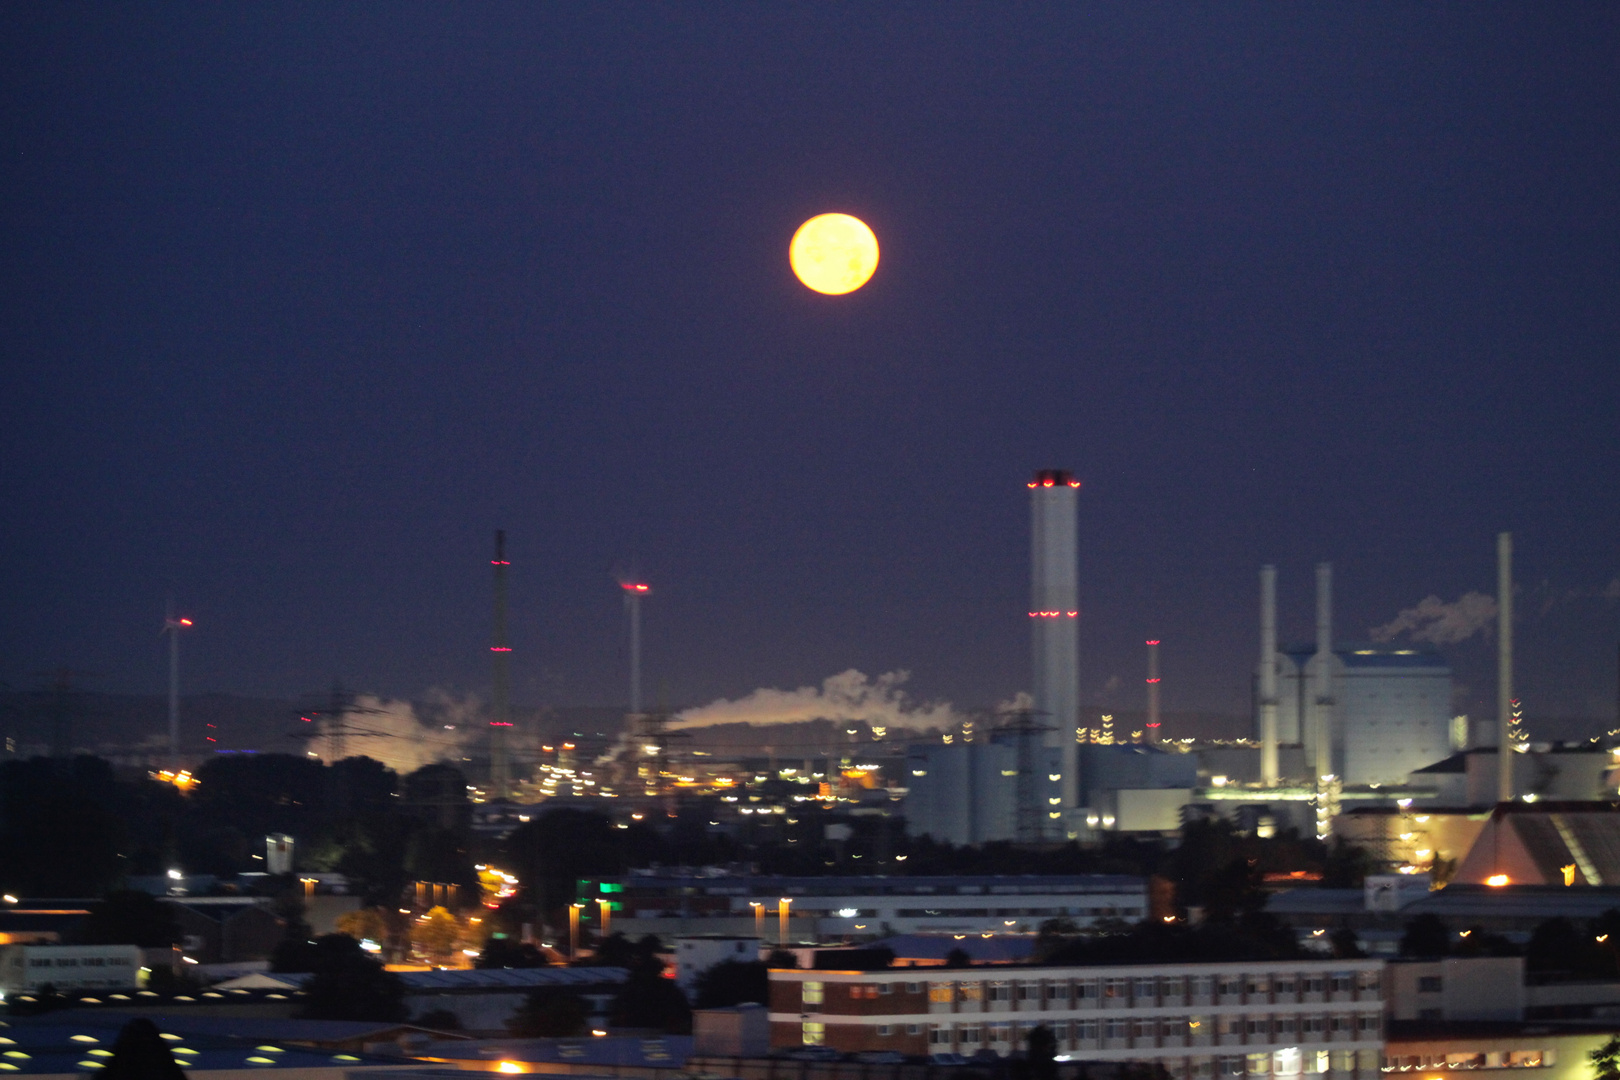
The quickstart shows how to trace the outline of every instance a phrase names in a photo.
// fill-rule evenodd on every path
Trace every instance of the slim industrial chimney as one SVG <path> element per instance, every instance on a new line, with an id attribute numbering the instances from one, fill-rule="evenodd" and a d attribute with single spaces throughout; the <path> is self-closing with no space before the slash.
<path id="1" fill-rule="evenodd" d="M 1160 711 L 1160 678 L 1158 648 L 1160 644 L 1160 640 L 1147 640 L 1146 644 L 1148 648 L 1148 675 L 1146 681 L 1148 693 L 1147 721 L 1145 726 L 1147 742 L 1151 745 L 1159 743 L 1161 722 Z"/>
<path id="2" fill-rule="evenodd" d="M 1261 754 L 1261 780 L 1266 787 L 1276 787 L 1279 778 L 1278 731 L 1278 700 L 1276 652 L 1276 566 L 1267 563 L 1260 570 L 1261 599 L 1259 690 L 1259 707 Z"/>
<path id="3" fill-rule="evenodd" d="M 495 536 L 495 556 L 493 560 L 493 627 L 491 651 L 492 661 L 492 718 L 489 724 L 490 774 L 491 796 L 499 801 L 510 798 L 510 769 L 508 757 L 508 736 L 511 726 L 509 694 L 510 676 L 509 668 L 511 651 L 507 636 L 507 572 L 509 564 L 504 551 L 505 539 L 504 530 L 497 530 Z"/>
<path id="4" fill-rule="evenodd" d="M 1503 531 L 1497 537 L 1498 571 L 1498 743 L 1499 775 L 1498 802 L 1510 802 L 1514 797 L 1513 766 L 1514 749 L 1510 735 L 1512 715 L 1513 682 L 1512 599 L 1512 533 Z"/>
<path id="5" fill-rule="evenodd" d="M 1063 805 L 1067 808 L 1079 807 L 1084 791 L 1079 772 L 1077 733 L 1079 714 L 1078 660 L 1077 523 L 1077 492 L 1081 484 L 1067 470 L 1039 470 L 1030 482 L 1032 517 L 1032 568 L 1031 621 L 1035 707 L 1050 728 L 1047 745 L 1061 748 Z"/>
<path id="6" fill-rule="evenodd" d="M 1316 784 L 1323 783 L 1322 778 L 1335 774 L 1333 762 L 1334 658 L 1332 635 L 1332 567 L 1330 563 L 1319 563 L 1316 568 L 1317 600 L 1316 653 L 1312 660 L 1311 733 Z"/>
<path id="7" fill-rule="evenodd" d="M 641 600 L 650 592 L 650 586 L 641 581 L 620 581 L 624 594 L 629 627 L 630 673 L 629 698 L 629 713 L 632 718 L 638 718 L 643 714 L 642 690 Z"/>

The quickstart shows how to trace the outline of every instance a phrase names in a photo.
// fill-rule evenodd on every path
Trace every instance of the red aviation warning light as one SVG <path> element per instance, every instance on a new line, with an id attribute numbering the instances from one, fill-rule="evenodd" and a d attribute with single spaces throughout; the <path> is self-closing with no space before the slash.
<path id="1" fill-rule="evenodd" d="M 1061 487 L 1078 488 L 1082 485 L 1068 470 L 1046 469 L 1036 472 L 1033 479 L 1027 483 L 1027 487 L 1034 489 L 1038 487 L 1051 488 Z"/>
<path id="2" fill-rule="evenodd" d="M 635 583 L 625 582 L 620 585 L 625 591 L 635 593 L 646 593 L 650 592 L 650 586 L 644 583 Z"/>

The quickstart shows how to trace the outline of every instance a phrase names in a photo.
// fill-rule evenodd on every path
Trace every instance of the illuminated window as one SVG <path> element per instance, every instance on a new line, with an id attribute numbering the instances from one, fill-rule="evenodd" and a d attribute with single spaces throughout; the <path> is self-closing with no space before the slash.
<path id="1" fill-rule="evenodd" d="M 823 1045 L 825 1041 L 825 1026 L 823 1022 L 805 1020 L 802 1024 L 802 1044 L 807 1045 Z"/>
<path id="2" fill-rule="evenodd" d="M 825 989 L 823 983 L 819 981 L 805 981 L 802 985 L 802 1003 L 807 1005 L 814 1004 L 822 1004 L 824 1000 Z"/>

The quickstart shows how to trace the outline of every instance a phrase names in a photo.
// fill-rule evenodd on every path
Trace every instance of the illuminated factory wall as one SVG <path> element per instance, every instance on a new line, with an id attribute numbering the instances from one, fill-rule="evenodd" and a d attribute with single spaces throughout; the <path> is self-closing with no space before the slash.
<path id="1" fill-rule="evenodd" d="M 1078 664 L 1077 501 L 1079 482 L 1065 470 L 1040 470 L 1030 483 L 1032 516 L 1032 589 L 1029 616 L 1032 628 L 1033 692 L 1039 721 L 1053 729 L 1045 734 L 1046 745 L 1061 750 L 1062 804 L 1067 809 L 1081 805 L 1083 793 L 1076 744 L 1079 708 Z"/>
<path id="2" fill-rule="evenodd" d="M 1444 658 L 1435 652 L 1367 644 L 1335 645 L 1336 672 L 1333 689 L 1333 765 L 1346 784 L 1402 783 L 1410 773 L 1448 757 L 1452 752 L 1450 738 L 1452 672 Z M 1278 725 L 1280 732 L 1299 732 L 1301 714 L 1309 711 L 1310 682 L 1306 668 L 1316 650 L 1312 644 L 1289 647 L 1280 654 Z"/>
<path id="3" fill-rule="evenodd" d="M 993 732 L 973 742 L 915 744 L 907 748 L 905 817 L 909 834 L 957 844 L 975 844 L 988 841 L 1017 839 L 1018 750 L 1015 737 Z M 1062 839 L 1063 821 L 1047 816 L 1056 812 L 1062 784 L 1049 778 L 1060 774 L 1061 749 L 1043 746 L 1035 748 L 1036 792 L 1043 808 L 1039 817 L 1042 840 Z"/>

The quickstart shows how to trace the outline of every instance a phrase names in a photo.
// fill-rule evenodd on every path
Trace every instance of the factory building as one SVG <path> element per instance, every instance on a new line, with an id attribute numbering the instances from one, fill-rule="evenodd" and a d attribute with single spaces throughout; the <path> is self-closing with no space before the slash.
<path id="1" fill-rule="evenodd" d="M 1335 645 L 1330 657 L 1327 696 L 1331 698 L 1330 771 L 1348 785 L 1404 783 L 1410 773 L 1445 759 L 1452 753 L 1451 734 L 1452 671 L 1446 661 L 1435 651 L 1364 644 L 1340 644 Z M 1313 704 L 1312 663 L 1320 661 L 1315 645 L 1299 645 L 1279 651 L 1278 729 L 1281 743 L 1298 742 L 1302 718 L 1307 718 Z"/>
<path id="2" fill-rule="evenodd" d="M 1275 642 L 1276 612 L 1275 567 L 1262 567 L 1261 654 L 1256 671 L 1255 725 L 1262 743 L 1261 760 L 1262 783 L 1291 779 L 1313 785 L 1322 777 L 1333 776 L 1344 786 L 1403 784 L 1411 773 L 1442 760 L 1453 752 L 1451 714 L 1452 674 L 1448 663 L 1434 650 L 1377 645 L 1333 643 L 1332 567 L 1324 563 L 1316 568 L 1317 601 L 1316 642 L 1277 649 Z M 1306 776 L 1280 777 L 1281 748 L 1301 746 Z"/>
<path id="3" fill-rule="evenodd" d="M 1085 928 L 1100 919 L 1142 920 L 1151 914 L 1146 880 L 1121 875 L 873 876 L 786 877 L 705 873 L 682 874 L 633 870 L 616 892 L 612 928 L 634 939 L 646 934 L 760 939 L 775 947 L 806 941 L 871 939 L 896 934 L 927 933 L 974 934 L 1034 934 L 1048 919 L 1067 919 Z"/>
<path id="4" fill-rule="evenodd" d="M 957 845 L 976 844 L 994 840 L 1051 840 L 1064 838 L 1062 816 L 1063 751 L 1030 737 L 1008 732 L 989 732 L 970 742 L 913 744 L 907 748 L 905 779 L 908 789 L 904 808 L 910 833 Z M 1025 793 L 1033 791 L 1036 806 L 1026 807 L 1022 824 L 1019 815 L 1020 739 L 1027 740 L 1025 752 L 1031 756 L 1031 774 L 1026 780 Z"/>

